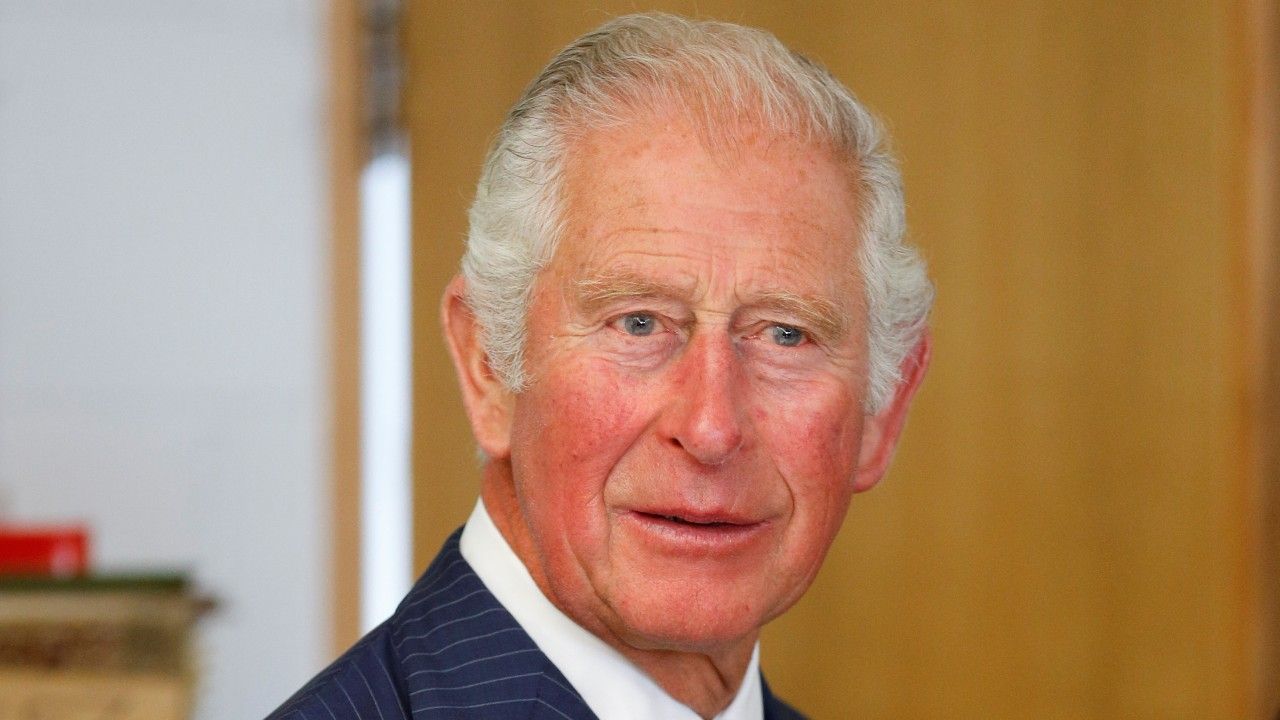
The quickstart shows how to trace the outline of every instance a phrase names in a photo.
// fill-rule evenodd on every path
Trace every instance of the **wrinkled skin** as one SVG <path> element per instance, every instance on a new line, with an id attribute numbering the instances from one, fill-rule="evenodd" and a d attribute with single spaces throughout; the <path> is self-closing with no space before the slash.
<path id="1" fill-rule="evenodd" d="M 507 392 L 489 370 L 464 301 L 465 285 L 456 279 L 444 300 L 446 325 L 476 437 L 489 457 L 482 495 L 496 523 L 548 598 L 577 622 L 623 652 L 679 699 L 708 717 L 726 706 L 738 686 L 760 627 L 790 607 L 811 584 L 856 492 L 873 487 L 887 466 L 910 400 L 929 357 L 926 338 L 904 365 L 904 380 L 891 404 L 872 416 L 862 410 L 866 381 L 865 312 L 857 266 L 857 197 L 848 172 L 823 149 L 768 135 L 749 136 L 734 151 L 711 152 L 680 122 L 653 120 L 589 135 L 575 147 L 567 174 L 568 232 L 535 284 L 528 317 L 526 360 L 530 383 L 519 395 Z"/>

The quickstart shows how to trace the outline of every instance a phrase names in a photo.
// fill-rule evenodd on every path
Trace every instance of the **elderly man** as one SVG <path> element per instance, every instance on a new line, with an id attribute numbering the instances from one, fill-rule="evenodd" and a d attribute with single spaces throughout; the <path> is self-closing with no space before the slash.
<path id="1" fill-rule="evenodd" d="M 442 299 L 443 322 L 474 435 L 485 457 L 480 503 L 393 616 L 278 710 L 278 718 L 786 718 L 798 715 L 771 695 L 758 670 L 758 630 L 798 601 L 815 576 L 855 493 L 874 486 L 884 473 L 930 356 L 925 320 L 933 292 L 917 254 L 904 244 L 899 176 L 874 120 L 829 73 L 758 30 L 660 15 L 622 17 L 579 39 L 553 59 L 512 110 L 491 149 L 478 187 L 463 268 Z"/>

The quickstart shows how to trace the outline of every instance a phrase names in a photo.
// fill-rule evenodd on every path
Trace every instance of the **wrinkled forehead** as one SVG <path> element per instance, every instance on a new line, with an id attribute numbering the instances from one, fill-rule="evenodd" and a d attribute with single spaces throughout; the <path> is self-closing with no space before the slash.
<path id="1" fill-rule="evenodd" d="M 702 129 L 681 115 L 667 115 L 638 119 L 628 124 L 581 133 L 567 153 L 560 200 L 565 224 L 556 259 L 573 266 L 594 265 L 598 271 L 618 269 L 606 266 L 660 247 L 670 251 L 674 242 L 686 243 L 692 256 L 703 250 L 730 254 L 740 251 L 776 257 L 779 273 L 787 271 L 796 257 L 811 279 L 825 281 L 824 293 L 862 297 L 857 252 L 860 239 L 855 176 L 830 148 L 784 133 L 744 125 L 718 143 L 707 143 Z"/>

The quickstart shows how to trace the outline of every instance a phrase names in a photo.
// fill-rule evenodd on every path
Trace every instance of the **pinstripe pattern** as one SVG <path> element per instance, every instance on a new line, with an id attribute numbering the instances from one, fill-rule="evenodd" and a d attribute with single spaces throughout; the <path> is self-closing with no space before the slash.
<path id="1" fill-rule="evenodd" d="M 586 720 L 596 718 L 570 684 L 484 586 L 458 551 L 459 531 L 450 536 L 443 549 L 391 618 L 375 629 L 271 714 L 267 720 L 477 720 L 481 719 Z M 765 685 L 765 720 L 787 720 L 802 717 L 772 697 Z"/>

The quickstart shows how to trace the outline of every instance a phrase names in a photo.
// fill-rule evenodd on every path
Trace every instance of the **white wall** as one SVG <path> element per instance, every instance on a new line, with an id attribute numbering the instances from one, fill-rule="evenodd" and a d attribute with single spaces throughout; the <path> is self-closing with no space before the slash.
<path id="1" fill-rule="evenodd" d="M 325 662 L 327 555 L 327 252 L 324 141 L 324 3 L 293 0 L 112 1 L 0 0 L 0 517 L 34 521 L 86 520 L 92 528 L 96 561 L 104 569 L 185 568 L 224 604 L 221 612 L 202 624 L 203 676 L 199 718 L 260 718 Z"/>

